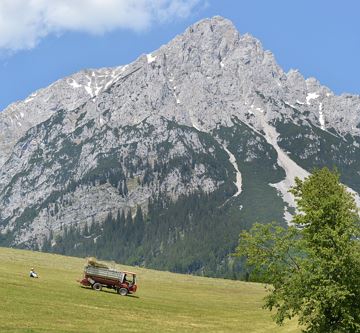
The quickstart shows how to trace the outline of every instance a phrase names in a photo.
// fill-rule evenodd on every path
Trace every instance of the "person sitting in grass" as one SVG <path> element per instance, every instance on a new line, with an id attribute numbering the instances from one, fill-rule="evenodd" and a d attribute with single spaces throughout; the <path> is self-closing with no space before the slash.
<path id="1" fill-rule="evenodd" d="M 31 268 L 30 273 L 30 277 L 33 278 L 38 278 L 38 274 L 35 272 L 34 268 Z"/>

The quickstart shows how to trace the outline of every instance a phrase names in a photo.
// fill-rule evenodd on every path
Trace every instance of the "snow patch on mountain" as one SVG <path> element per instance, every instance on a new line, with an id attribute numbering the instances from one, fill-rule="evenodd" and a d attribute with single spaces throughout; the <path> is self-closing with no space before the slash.
<path id="1" fill-rule="evenodd" d="M 358 208 L 359 206 L 360 208 L 360 198 L 359 193 L 358 193 L 351 188 L 349 187 L 347 187 L 348 192 L 352 194 L 354 198 L 355 202 Z"/>
<path id="2" fill-rule="evenodd" d="M 302 168 L 291 159 L 278 145 L 277 140 L 279 134 L 274 127 L 267 123 L 265 119 L 263 110 L 258 110 L 257 107 L 258 114 L 257 115 L 260 120 L 260 124 L 261 128 L 264 133 L 264 137 L 267 141 L 276 151 L 278 156 L 277 161 L 278 165 L 283 168 L 286 174 L 285 178 L 281 181 L 277 183 L 270 185 L 276 188 L 281 194 L 283 199 L 288 205 L 292 207 L 296 207 L 295 203 L 294 198 L 288 191 L 294 184 L 295 177 L 300 177 L 298 178 L 303 179 L 309 176 L 309 172 L 308 172 Z M 289 220 L 289 214 L 284 214 L 285 219 Z"/>
<path id="3" fill-rule="evenodd" d="M 308 95 L 306 97 L 306 104 L 309 105 L 310 105 L 310 101 L 313 99 L 317 99 L 320 95 L 316 93 L 308 93 Z"/>
<path id="4" fill-rule="evenodd" d="M 152 56 L 151 52 L 150 54 L 145 55 L 147 56 L 147 61 L 149 64 L 155 61 L 156 60 L 156 56 Z"/>
<path id="5" fill-rule="evenodd" d="M 96 70 L 86 71 L 82 72 L 86 75 L 80 76 L 81 72 L 74 75 L 66 80 L 66 81 L 72 88 L 77 89 L 83 88 L 88 95 L 92 98 L 99 95 L 103 91 L 105 90 L 117 81 L 121 76 L 128 66 L 121 66 L 113 68 L 108 68 Z M 78 77 L 78 79 L 75 78 Z"/>
<path id="6" fill-rule="evenodd" d="M 201 132 L 206 132 L 205 130 L 201 128 L 200 123 L 199 125 L 198 121 L 190 111 L 189 114 L 189 115 L 191 126 L 197 130 Z"/>
<path id="7" fill-rule="evenodd" d="M 68 81 L 69 85 L 75 89 L 77 89 L 83 87 L 83 86 L 76 81 L 72 79 L 69 79 Z"/>
<path id="8" fill-rule="evenodd" d="M 284 103 L 288 106 L 289 106 L 294 109 L 296 109 L 296 107 L 292 104 L 288 102 L 284 101 Z"/>
<path id="9" fill-rule="evenodd" d="M 226 152 L 228 154 L 230 163 L 232 164 L 236 172 L 236 181 L 233 183 L 235 184 L 237 188 L 237 192 L 232 196 L 235 197 L 236 197 L 241 194 L 242 190 L 242 177 L 237 164 L 235 156 L 230 152 L 228 148 L 223 145 L 223 148 Z"/>
<path id="10" fill-rule="evenodd" d="M 291 207 L 296 207 L 293 195 L 287 191 L 295 184 L 295 177 L 302 179 L 307 177 L 311 174 L 291 159 L 278 145 L 277 140 L 279 134 L 274 127 L 269 124 L 265 119 L 263 110 L 254 109 L 258 112 L 258 116 L 260 120 L 260 124 L 261 128 L 265 135 L 264 137 L 270 145 L 271 144 L 276 151 L 278 155 L 277 162 L 280 167 L 284 169 L 286 176 L 282 181 L 270 185 L 277 189 L 281 194 L 284 201 Z M 347 189 L 349 193 L 353 194 L 356 203 L 359 208 L 360 206 L 360 197 L 358 193 L 349 187 L 347 185 Z M 286 221 L 291 222 L 292 216 L 285 207 L 284 213 L 284 217 Z M 324 119 L 322 117 L 321 123 L 324 127 Z M 322 105 L 321 103 L 318 110 L 322 109 Z"/>

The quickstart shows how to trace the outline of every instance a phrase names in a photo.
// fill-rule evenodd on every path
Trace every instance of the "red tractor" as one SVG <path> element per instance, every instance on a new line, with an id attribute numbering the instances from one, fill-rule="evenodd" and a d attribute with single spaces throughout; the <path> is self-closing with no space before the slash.
<path id="1" fill-rule="evenodd" d="M 84 268 L 83 278 L 79 281 L 82 286 L 91 287 L 97 291 L 101 291 L 103 287 L 116 290 L 119 295 L 125 296 L 132 293 L 135 293 L 137 289 L 136 280 L 136 273 L 124 271 L 119 271 L 111 269 L 104 265 L 95 265 L 89 262 Z"/>

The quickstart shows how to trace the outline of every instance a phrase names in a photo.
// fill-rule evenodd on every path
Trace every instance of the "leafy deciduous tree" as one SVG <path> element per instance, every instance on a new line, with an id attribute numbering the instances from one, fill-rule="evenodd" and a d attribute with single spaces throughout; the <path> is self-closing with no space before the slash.
<path id="1" fill-rule="evenodd" d="M 311 333 L 351 333 L 360 332 L 360 257 L 359 252 L 360 244 L 359 217 L 354 198 L 340 182 L 338 173 L 325 168 L 316 171 L 304 180 L 297 179 L 291 192 L 295 197 L 297 205 L 297 212 L 293 219 L 293 224 L 286 229 L 273 223 L 265 225 L 257 224 L 248 232 L 242 232 L 236 255 L 247 257 L 249 265 L 253 266 L 256 272 L 262 274 L 263 279 L 270 284 L 265 301 L 265 307 L 271 310 L 276 309 L 274 318 L 279 325 L 285 320 L 297 316 L 304 332 Z"/>

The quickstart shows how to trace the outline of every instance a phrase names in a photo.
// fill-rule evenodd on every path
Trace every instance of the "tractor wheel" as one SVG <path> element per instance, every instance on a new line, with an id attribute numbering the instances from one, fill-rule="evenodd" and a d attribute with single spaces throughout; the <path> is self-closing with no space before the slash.
<path id="1" fill-rule="evenodd" d="M 92 287 L 93 289 L 97 291 L 101 291 L 102 289 L 102 285 L 99 283 L 94 283 Z"/>
<path id="2" fill-rule="evenodd" d="M 121 288 L 117 290 L 118 294 L 120 294 L 122 296 L 126 296 L 128 293 L 128 289 L 124 288 Z"/>

